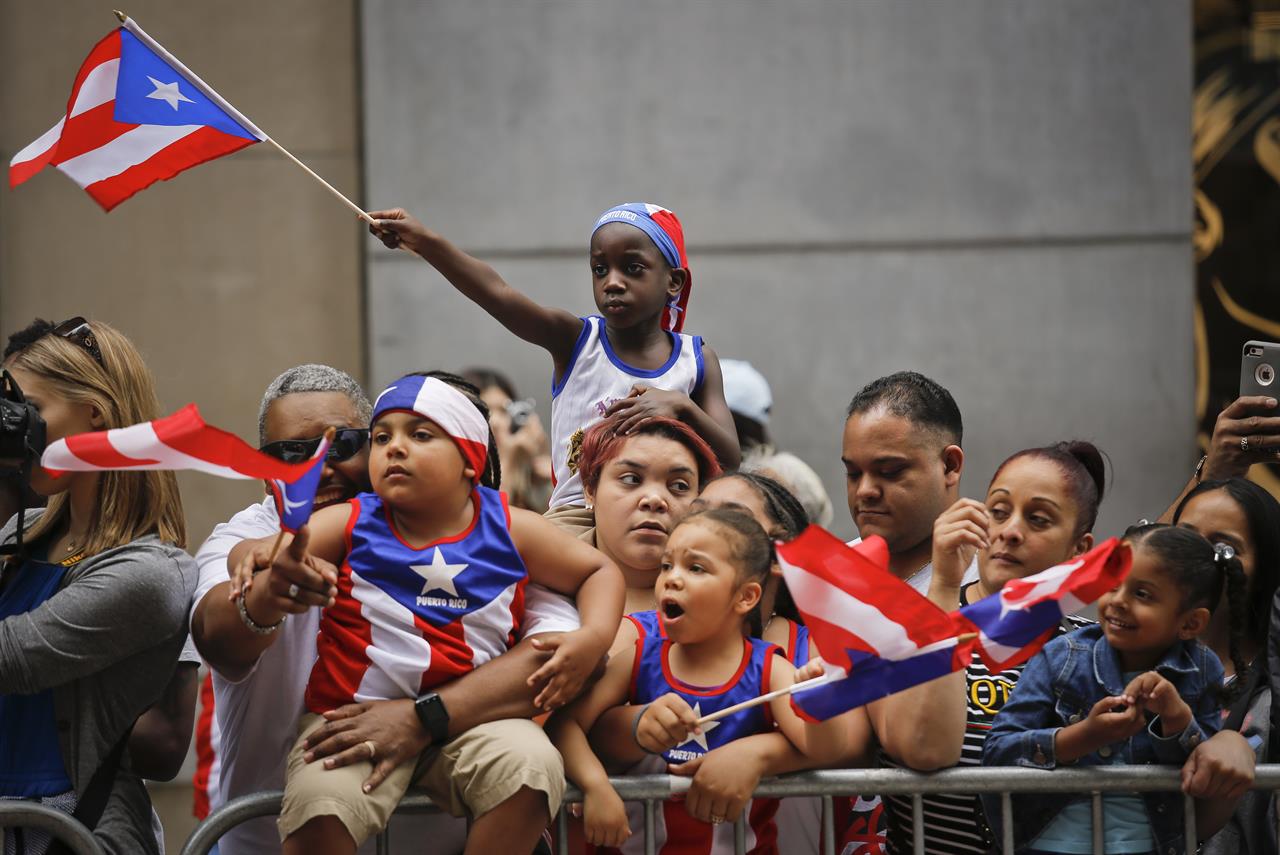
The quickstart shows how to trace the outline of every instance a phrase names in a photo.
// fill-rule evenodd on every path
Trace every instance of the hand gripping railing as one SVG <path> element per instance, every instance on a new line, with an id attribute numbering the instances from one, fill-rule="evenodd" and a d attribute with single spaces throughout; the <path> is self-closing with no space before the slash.
<path id="1" fill-rule="evenodd" d="M 35 828 L 45 831 L 64 843 L 77 855 L 104 855 L 104 850 L 84 825 L 66 813 L 36 802 L 17 800 L 0 800 L 0 827 L 12 827 Z"/>
<path id="2" fill-rule="evenodd" d="M 915 853 L 925 852 L 922 796 L 943 793 L 1001 793 L 1003 837 L 1002 852 L 1013 854 L 1011 793 L 1089 793 L 1092 797 L 1094 853 L 1104 853 L 1102 794 L 1117 792 L 1175 792 L 1181 789 L 1181 768 L 1131 765 L 1047 770 L 1006 767 L 952 769 L 928 774 L 899 769 L 828 770 L 802 773 L 763 780 L 754 792 L 759 797 L 821 796 L 824 855 L 834 855 L 833 795 L 912 795 Z M 278 813 L 283 793 L 274 790 L 240 797 L 211 814 L 190 836 L 180 855 L 206 855 L 225 831 L 249 819 Z M 623 800 L 644 803 L 645 855 L 655 853 L 655 824 L 657 803 L 689 790 L 690 779 L 663 774 L 610 779 Z M 1254 790 L 1280 790 L 1280 765 L 1261 765 L 1256 770 Z M 1197 838 L 1193 798 L 1184 795 L 1185 832 L 1188 854 L 1196 851 Z M 397 813 L 422 813 L 437 810 L 426 796 L 412 793 L 401 802 Z M 745 817 L 735 823 L 735 853 L 745 853 Z M 566 813 L 559 814 L 559 853 L 568 854 Z M 376 841 L 379 855 L 389 852 L 389 837 L 385 831 Z M 565 795 L 565 802 L 580 800 L 580 792 L 570 786 Z"/>

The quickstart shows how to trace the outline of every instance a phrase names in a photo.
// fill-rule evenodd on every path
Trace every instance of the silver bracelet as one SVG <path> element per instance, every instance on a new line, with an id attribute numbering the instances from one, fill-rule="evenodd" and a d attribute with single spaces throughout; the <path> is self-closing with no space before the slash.
<path id="1" fill-rule="evenodd" d="M 260 635 L 268 635 L 277 631 L 284 623 L 287 618 L 287 614 L 281 617 L 279 621 L 274 624 L 267 626 L 259 625 L 249 614 L 245 602 L 247 596 L 242 595 L 236 599 L 237 608 L 242 621 L 247 628 L 254 633 Z"/>

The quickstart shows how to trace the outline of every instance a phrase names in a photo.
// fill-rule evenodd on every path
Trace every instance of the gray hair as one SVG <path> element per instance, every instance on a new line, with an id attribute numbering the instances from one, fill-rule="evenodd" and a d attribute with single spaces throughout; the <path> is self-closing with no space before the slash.
<path id="1" fill-rule="evenodd" d="M 274 379 L 268 386 L 263 396 L 258 413 L 259 445 L 266 444 L 266 415 L 270 405 L 276 400 L 289 394 L 309 392 L 336 392 L 345 395 L 355 407 L 362 425 L 367 425 L 372 414 L 372 405 L 360 384 L 350 375 L 338 369 L 322 364 L 303 364 L 287 370 Z"/>

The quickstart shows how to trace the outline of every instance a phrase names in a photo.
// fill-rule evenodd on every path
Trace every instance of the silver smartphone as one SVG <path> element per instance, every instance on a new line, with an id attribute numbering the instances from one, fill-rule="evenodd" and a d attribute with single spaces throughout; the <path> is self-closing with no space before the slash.
<path id="1" fill-rule="evenodd" d="M 1277 374 L 1280 369 L 1280 343 L 1250 340 L 1244 344 L 1242 353 L 1239 396 L 1262 396 L 1279 397 L 1280 385 L 1276 383 Z"/>

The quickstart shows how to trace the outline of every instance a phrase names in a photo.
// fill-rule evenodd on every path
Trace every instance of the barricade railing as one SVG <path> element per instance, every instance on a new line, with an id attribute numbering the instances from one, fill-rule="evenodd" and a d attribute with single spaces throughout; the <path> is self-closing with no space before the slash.
<path id="1" fill-rule="evenodd" d="M 1181 767 L 1131 766 L 1110 766 L 1046 770 L 1006 767 L 951 769 L 933 773 L 919 773 L 901 769 L 822 770 L 764 779 L 754 792 L 757 797 L 821 797 L 823 855 L 835 855 L 833 797 L 851 795 L 912 795 L 915 853 L 925 853 L 922 797 L 945 793 L 1000 793 L 1003 831 L 1002 851 L 1008 855 L 1014 852 L 1011 795 L 1031 793 L 1091 794 L 1094 853 L 1104 854 L 1103 793 L 1178 792 L 1181 788 Z M 243 821 L 279 813 L 283 793 L 276 791 L 251 794 L 234 800 L 213 813 L 195 829 L 180 855 L 206 855 L 221 836 Z M 688 791 L 691 779 L 665 775 L 610 778 L 623 801 L 643 803 L 645 855 L 654 854 L 657 804 Z M 1280 764 L 1257 766 L 1254 790 L 1280 791 Z M 1184 830 L 1188 853 L 1195 853 L 1197 845 L 1194 799 L 1184 795 Z M 396 813 L 424 813 L 438 811 L 427 796 L 411 792 L 400 804 Z M 567 817 L 563 809 L 557 818 L 560 855 L 568 855 Z M 735 853 L 745 853 L 746 829 L 745 816 L 735 823 Z M 386 831 L 376 839 L 378 855 L 389 853 L 390 837 Z M 565 793 L 565 803 L 581 800 L 580 792 L 571 786 Z"/>
<path id="2" fill-rule="evenodd" d="M 42 830 L 64 843 L 77 855 L 104 855 L 104 850 L 84 825 L 68 814 L 51 807 L 35 802 L 19 800 L 0 800 L 0 828 L 30 828 Z"/>

